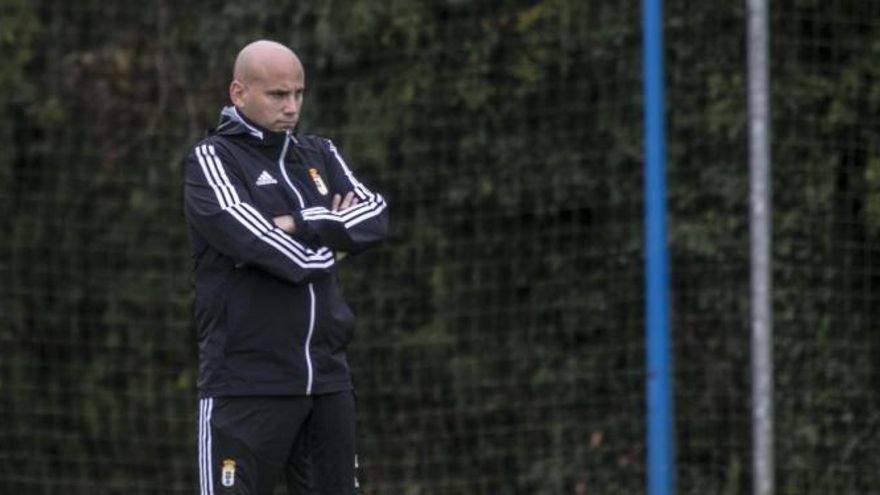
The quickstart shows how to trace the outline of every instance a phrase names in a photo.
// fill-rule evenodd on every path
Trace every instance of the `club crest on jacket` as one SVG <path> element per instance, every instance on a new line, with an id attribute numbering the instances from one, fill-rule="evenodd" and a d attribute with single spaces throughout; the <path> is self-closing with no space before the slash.
<path id="1" fill-rule="evenodd" d="M 316 168 L 309 168 L 309 174 L 314 182 L 319 192 L 323 195 L 327 195 L 329 192 L 324 182 Z"/>

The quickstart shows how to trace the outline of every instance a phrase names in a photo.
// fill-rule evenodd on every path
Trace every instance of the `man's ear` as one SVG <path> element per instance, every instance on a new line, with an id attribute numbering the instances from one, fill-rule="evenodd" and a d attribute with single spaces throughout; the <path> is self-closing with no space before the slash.
<path id="1" fill-rule="evenodd" d="M 243 96 L 246 89 L 243 83 L 237 80 L 233 80 L 230 85 L 229 90 L 229 96 L 232 103 L 237 107 L 243 106 Z"/>

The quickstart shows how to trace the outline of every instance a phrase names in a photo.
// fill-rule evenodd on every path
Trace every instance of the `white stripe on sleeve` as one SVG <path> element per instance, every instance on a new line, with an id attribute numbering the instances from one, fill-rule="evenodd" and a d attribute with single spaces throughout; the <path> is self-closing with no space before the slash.
<path id="1" fill-rule="evenodd" d="M 213 146 L 207 145 L 197 147 L 196 155 L 206 180 L 214 192 L 221 209 L 229 214 L 256 237 L 268 244 L 303 268 L 327 268 L 335 262 L 333 253 L 327 249 L 313 250 L 304 246 L 288 236 L 279 229 L 267 221 L 252 205 L 241 202 L 236 190 L 229 180 L 222 163 L 216 155 Z"/>

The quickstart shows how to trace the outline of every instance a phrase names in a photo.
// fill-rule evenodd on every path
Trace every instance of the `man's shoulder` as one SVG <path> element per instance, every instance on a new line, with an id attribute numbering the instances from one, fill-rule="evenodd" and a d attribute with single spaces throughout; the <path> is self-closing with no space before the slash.
<path id="1" fill-rule="evenodd" d="M 309 134 L 303 135 L 297 135 L 297 141 L 300 146 L 307 149 L 322 150 L 326 150 L 330 141 L 328 138 L 319 135 Z"/>
<path id="2" fill-rule="evenodd" d="M 210 133 L 211 132 L 206 132 L 206 133 L 193 142 L 192 141 L 191 150 L 196 150 L 203 147 L 208 146 L 214 146 L 217 140 L 217 136 Z"/>
<path id="3" fill-rule="evenodd" d="M 210 134 L 203 137 L 192 146 L 189 156 L 189 161 L 195 164 L 204 164 L 206 163 L 215 164 L 219 163 L 225 166 L 230 166 L 237 167 L 240 160 L 240 152 L 236 150 L 237 146 L 228 137 Z"/>
<path id="4" fill-rule="evenodd" d="M 204 149 L 210 149 L 216 153 L 232 153 L 233 148 L 236 148 L 233 144 L 235 140 L 229 136 L 225 136 L 211 133 L 204 136 L 195 143 L 192 148 L 193 150 Z M 235 143 L 235 145 L 240 146 L 247 143 Z"/>

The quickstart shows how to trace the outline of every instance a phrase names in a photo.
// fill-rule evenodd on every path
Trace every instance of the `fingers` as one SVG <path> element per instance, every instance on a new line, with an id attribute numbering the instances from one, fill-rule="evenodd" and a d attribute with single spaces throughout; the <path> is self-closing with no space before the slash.
<path id="1" fill-rule="evenodd" d="M 333 195 L 331 206 L 332 204 L 332 211 L 339 211 L 344 210 L 350 207 L 357 205 L 359 200 L 357 196 L 353 193 L 355 192 L 351 191 L 346 194 L 344 198 L 337 194 Z"/>
<path id="2" fill-rule="evenodd" d="M 356 199 L 353 191 L 349 191 L 346 195 L 339 208 L 343 210 L 355 205 L 354 204 L 353 202 Z"/>

